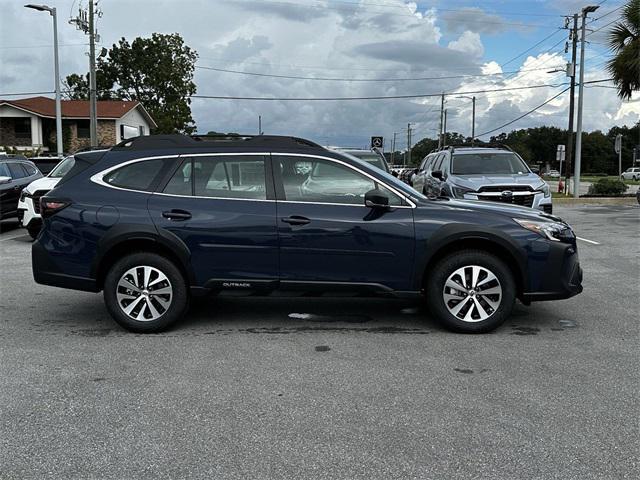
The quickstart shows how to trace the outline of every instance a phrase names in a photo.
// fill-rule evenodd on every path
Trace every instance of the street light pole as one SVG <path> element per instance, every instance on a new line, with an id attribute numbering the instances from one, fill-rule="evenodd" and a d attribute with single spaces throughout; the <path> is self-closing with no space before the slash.
<path id="1" fill-rule="evenodd" d="M 455 97 L 457 98 L 461 98 L 468 99 L 472 100 L 472 118 L 471 139 L 471 146 L 474 146 L 475 136 L 475 122 L 476 102 L 476 98 L 475 96 L 471 97 L 462 95 L 460 96 Z"/>
<path id="2" fill-rule="evenodd" d="M 581 160 L 582 126 L 582 120 L 584 96 L 584 72 L 585 48 L 586 18 L 588 14 L 593 12 L 600 7 L 599 6 L 587 6 L 582 9 L 581 44 L 580 72 L 579 85 L 578 104 L 577 119 L 574 169 L 575 167 L 574 182 L 574 197 L 579 198 Z"/>
<path id="3" fill-rule="evenodd" d="M 62 133 L 61 110 L 61 97 L 60 88 L 59 63 L 57 29 L 57 12 L 55 7 L 50 7 L 43 5 L 28 4 L 24 7 L 40 11 L 47 11 L 52 16 L 53 20 L 54 50 L 54 64 L 55 86 L 55 100 L 56 122 L 56 138 L 57 154 L 59 158 L 63 156 L 63 140 Z"/>

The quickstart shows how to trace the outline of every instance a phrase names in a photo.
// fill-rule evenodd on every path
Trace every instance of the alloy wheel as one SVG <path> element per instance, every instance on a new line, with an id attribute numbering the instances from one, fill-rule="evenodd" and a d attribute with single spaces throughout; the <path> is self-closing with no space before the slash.
<path id="1" fill-rule="evenodd" d="M 126 271 L 119 279 L 116 290 L 117 304 L 126 315 L 135 320 L 145 322 L 156 320 L 162 316 L 170 307 L 173 296 L 173 291 L 171 283 L 166 275 L 157 268 L 149 266 L 136 266 Z"/>
<path id="2" fill-rule="evenodd" d="M 478 322 L 486 320 L 494 314 L 501 304 L 502 296 L 502 287 L 496 275 L 485 267 L 474 265 L 462 267 L 454 271 L 446 280 L 443 291 L 443 297 L 445 305 L 450 313 L 456 318 L 465 322 Z"/>

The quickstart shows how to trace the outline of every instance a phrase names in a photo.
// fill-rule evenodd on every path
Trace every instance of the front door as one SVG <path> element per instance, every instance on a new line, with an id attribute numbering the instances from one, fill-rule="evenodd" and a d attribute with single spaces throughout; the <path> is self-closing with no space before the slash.
<path id="1" fill-rule="evenodd" d="M 157 227 L 177 235 L 187 246 L 191 253 L 191 262 L 198 286 L 241 288 L 251 288 L 278 281 L 278 252 L 276 222 L 276 206 L 268 156 L 250 155 L 211 154 L 184 158 L 161 191 L 152 195 L 148 204 L 149 211 Z"/>
<path id="2" fill-rule="evenodd" d="M 272 155 L 278 194 L 277 212 L 280 241 L 280 277 L 283 288 L 288 284 L 338 283 L 348 287 L 369 284 L 373 289 L 379 286 L 399 290 L 409 290 L 413 267 L 414 249 L 413 210 L 404 199 L 387 189 L 372 177 L 340 161 L 312 156 L 292 156 Z M 389 196 L 392 208 L 386 211 L 365 207 L 363 194 L 376 187 L 384 190 Z"/>

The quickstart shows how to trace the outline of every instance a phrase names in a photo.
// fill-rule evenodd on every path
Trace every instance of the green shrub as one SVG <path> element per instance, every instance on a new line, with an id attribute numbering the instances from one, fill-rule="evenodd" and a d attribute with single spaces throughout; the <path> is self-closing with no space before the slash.
<path id="1" fill-rule="evenodd" d="M 595 173 L 585 173 L 584 176 L 601 177 L 607 177 L 608 175 L 607 173 L 597 172 Z"/>
<path id="2" fill-rule="evenodd" d="M 618 179 L 604 178 L 600 179 L 589 187 L 588 194 L 593 195 L 620 195 L 624 193 L 628 188 L 626 184 L 622 181 Z"/>

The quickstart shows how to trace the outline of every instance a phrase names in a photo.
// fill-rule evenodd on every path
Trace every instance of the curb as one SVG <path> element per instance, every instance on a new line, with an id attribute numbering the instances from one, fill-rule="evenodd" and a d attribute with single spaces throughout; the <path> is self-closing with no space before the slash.
<path id="1" fill-rule="evenodd" d="M 604 197 L 600 198 L 596 197 L 577 198 L 555 198 L 552 200 L 553 204 L 560 205 L 592 205 L 596 204 L 611 205 L 635 205 L 639 203 L 634 195 L 633 197 Z"/>

